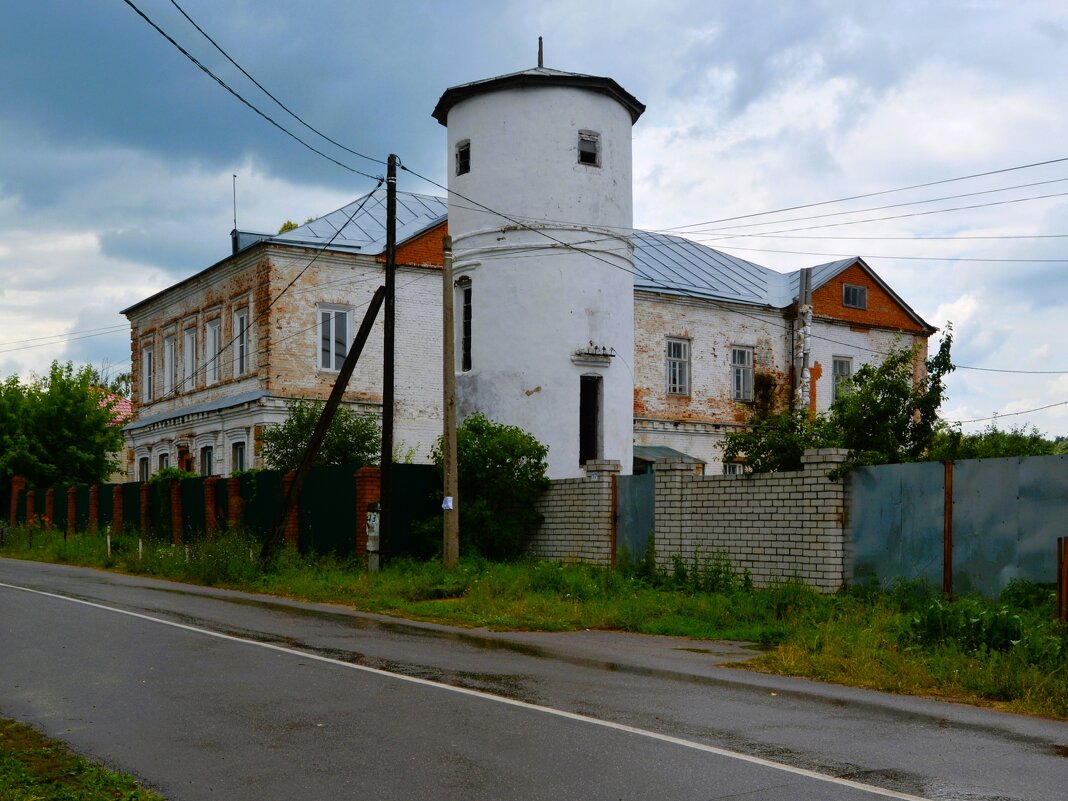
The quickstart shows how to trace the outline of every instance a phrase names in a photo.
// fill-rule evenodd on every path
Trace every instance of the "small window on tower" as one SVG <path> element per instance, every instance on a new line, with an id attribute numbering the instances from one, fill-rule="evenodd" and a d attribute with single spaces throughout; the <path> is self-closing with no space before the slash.
<path id="1" fill-rule="evenodd" d="M 598 133 L 590 131 L 580 131 L 578 135 L 578 163 L 593 166 L 600 166 L 600 137 Z"/>
<path id="2" fill-rule="evenodd" d="M 456 149 L 456 174 L 459 175 L 467 174 L 470 170 L 470 140 L 465 140 L 458 143 Z"/>

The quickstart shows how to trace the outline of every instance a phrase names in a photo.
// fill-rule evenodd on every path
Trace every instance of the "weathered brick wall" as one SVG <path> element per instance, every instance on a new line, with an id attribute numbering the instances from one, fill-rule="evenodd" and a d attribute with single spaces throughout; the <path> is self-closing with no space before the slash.
<path id="1" fill-rule="evenodd" d="M 656 463 L 656 507 L 655 530 L 657 559 L 662 566 L 670 565 L 673 555 L 692 562 L 695 552 L 700 560 L 725 552 L 737 571 L 749 570 L 757 586 L 793 577 L 826 592 L 842 587 L 846 579 L 845 482 L 828 478 L 827 473 L 845 460 L 846 450 L 822 449 L 805 452 L 802 471 L 742 476 L 694 476 L 692 461 L 664 461 Z"/>
<path id="2" fill-rule="evenodd" d="M 540 530 L 528 545 L 528 554 L 540 559 L 567 562 L 583 562 L 606 566 L 611 565 L 614 548 L 614 512 L 613 477 L 620 472 L 620 464 L 617 460 L 589 461 L 585 468 L 585 476 L 578 478 L 553 480 L 536 507 L 546 517 Z"/>

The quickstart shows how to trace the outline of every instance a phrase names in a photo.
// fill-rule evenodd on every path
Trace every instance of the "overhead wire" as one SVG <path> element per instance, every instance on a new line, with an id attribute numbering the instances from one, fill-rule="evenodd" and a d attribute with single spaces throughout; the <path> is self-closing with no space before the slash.
<path id="1" fill-rule="evenodd" d="M 275 120 L 243 96 L 194 56 L 151 19 L 131 0 L 123 0 L 130 8 L 196 66 L 238 100 L 270 124 L 311 151 L 340 167 L 348 171 L 373 180 L 378 180 L 382 177 L 359 170 L 332 157 L 303 139 Z"/>

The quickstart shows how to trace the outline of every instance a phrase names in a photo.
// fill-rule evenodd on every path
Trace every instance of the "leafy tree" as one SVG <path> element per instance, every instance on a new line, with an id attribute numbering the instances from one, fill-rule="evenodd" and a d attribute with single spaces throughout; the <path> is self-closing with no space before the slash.
<path id="1" fill-rule="evenodd" d="M 380 452 L 381 432 L 377 420 L 371 414 L 360 414 L 342 405 L 336 412 L 315 461 L 316 465 L 356 463 L 356 465 L 377 464 Z M 283 424 L 265 429 L 262 438 L 264 462 L 271 468 L 287 471 L 296 469 L 304 455 L 324 406 L 323 402 L 303 399 L 287 402 L 288 418 Z"/>
<path id="2" fill-rule="evenodd" d="M 293 221 L 287 219 L 280 227 L 278 231 L 279 235 L 295 229 L 299 227 L 299 225 Z"/>
<path id="3" fill-rule="evenodd" d="M 535 509 L 535 503 L 549 483 L 545 475 L 547 449 L 530 434 L 517 427 L 493 422 L 480 413 L 466 418 L 457 428 L 458 474 L 458 503 L 461 550 L 467 554 L 478 554 L 491 559 L 514 559 L 520 556 L 526 542 L 541 523 L 542 515 Z M 432 454 L 439 470 L 443 470 L 444 455 L 440 439 Z"/>
<path id="4" fill-rule="evenodd" d="M 831 409 L 831 427 L 840 433 L 840 445 L 851 450 L 853 461 L 860 464 L 900 463 L 921 460 L 932 444 L 939 424 L 938 411 L 945 397 L 945 377 L 954 369 L 951 359 L 952 327 L 948 325 L 936 354 L 925 361 L 923 374 L 916 377 L 917 349 L 894 348 L 880 364 L 865 364 L 853 375 L 849 389 L 836 400 Z"/>
<path id="5" fill-rule="evenodd" d="M 1037 428 L 1013 427 L 1006 431 L 999 429 L 996 420 L 981 432 L 973 434 L 963 434 L 959 428 L 943 427 L 937 431 L 927 458 L 931 460 L 944 461 L 967 459 L 1051 455 L 1056 452 L 1056 443 L 1044 437 Z"/>
<path id="6" fill-rule="evenodd" d="M 0 477 L 7 479 L 14 475 L 23 475 L 34 485 L 44 487 L 65 483 L 94 483 L 104 480 L 118 465 L 116 456 L 123 444 L 120 427 L 114 416 L 114 400 L 96 382 L 97 377 L 91 367 L 84 366 L 76 371 L 72 363 L 53 362 L 48 375 L 24 385 L 14 375 L 0 384 Z"/>
<path id="7" fill-rule="evenodd" d="M 949 325 L 935 355 L 925 360 L 923 374 L 917 378 L 918 354 L 916 348 L 894 348 L 881 363 L 862 366 L 852 377 L 848 390 L 834 402 L 829 415 L 811 416 L 804 411 L 784 412 L 761 419 L 754 414 L 749 429 L 727 435 L 724 448 L 725 458 L 733 459 L 744 454 L 748 468 L 754 472 L 800 469 L 802 452 L 807 448 L 840 447 L 851 450 L 851 462 L 858 464 L 900 463 L 922 459 L 934 443 L 939 424 L 937 414 L 945 395 L 945 377 L 953 368 L 950 355 L 953 330 Z"/>

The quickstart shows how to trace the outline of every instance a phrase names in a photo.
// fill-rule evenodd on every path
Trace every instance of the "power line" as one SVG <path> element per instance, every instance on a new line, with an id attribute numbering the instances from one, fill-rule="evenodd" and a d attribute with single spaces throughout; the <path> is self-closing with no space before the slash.
<path id="1" fill-rule="evenodd" d="M 1056 259 L 1034 258 L 992 258 L 970 257 L 920 256 L 907 256 L 876 254 L 866 254 L 864 258 L 879 259 L 933 261 L 990 263 L 1068 263 L 1068 258 Z M 726 244 L 719 246 L 725 249 L 752 252 L 818 256 L 836 258 L 851 258 L 856 254 L 835 254 L 831 253 L 779 249 L 753 248 Z"/>
<path id="2" fill-rule="evenodd" d="M 386 161 L 363 154 L 348 147 L 333 139 L 308 123 L 269 91 L 239 64 L 206 32 L 189 15 L 175 0 L 171 0 L 172 4 L 193 27 L 207 39 L 226 59 L 280 107 L 293 118 L 306 128 L 337 147 L 353 155 L 384 166 Z"/>
<path id="3" fill-rule="evenodd" d="M 848 210 L 762 222 L 751 223 L 738 226 L 732 226 L 731 229 L 746 228 L 828 218 L 898 208 L 986 195 L 1019 189 L 1065 182 L 1068 178 L 1059 178 L 1049 180 L 974 192 L 932 198 L 858 209 Z M 723 229 L 714 229 L 708 231 L 674 228 L 668 229 L 682 234 L 691 233 L 710 233 Z"/>
<path id="4" fill-rule="evenodd" d="M 332 157 L 315 147 L 286 128 L 245 98 L 184 48 L 175 40 L 153 21 L 130 0 L 122 0 L 190 61 L 242 103 L 270 124 L 308 149 L 338 166 L 348 171 L 373 180 L 379 180 L 380 176 L 375 176 L 352 167 Z"/>
<path id="5" fill-rule="evenodd" d="M 127 326 L 123 325 L 109 330 L 102 330 L 96 333 L 88 333 L 78 336 L 70 336 L 56 335 L 54 341 L 40 343 L 9 348 L 0 349 L 0 353 L 8 353 L 45 347 L 56 345 L 64 344 L 68 342 L 75 341 L 103 336 L 113 333 L 117 333 L 121 330 L 127 329 Z"/>
<path id="6" fill-rule="evenodd" d="M 1059 402 L 1035 408 L 1017 412 L 998 414 L 986 417 L 967 420 L 960 420 L 952 421 L 958 424 L 964 424 L 997 420 L 1006 417 L 1018 416 L 1061 406 L 1068 405 L 1068 400 Z"/>
<path id="7" fill-rule="evenodd" d="M 12 340 L 0 342 L 0 346 L 14 345 L 29 342 L 35 342 L 47 339 L 58 339 L 62 341 L 67 338 L 77 335 L 86 334 L 92 334 L 95 332 L 108 333 L 117 331 L 129 327 L 125 324 L 118 324 L 99 328 L 68 332 L 62 334 L 50 335 L 19 340 Z"/>
<path id="8" fill-rule="evenodd" d="M 984 177 L 1059 163 L 1068 162 L 1068 156 L 1048 160 L 994 170 L 896 188 L 861 194 L 825 201 L 798 205 L 767 211 L 759 212 L 662 229 L 666 232 L 697 226 L 710 225 L 804 209 L 817 207 L 922 188 Z"/>

